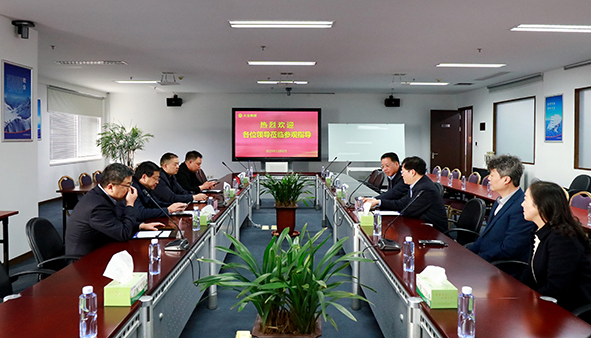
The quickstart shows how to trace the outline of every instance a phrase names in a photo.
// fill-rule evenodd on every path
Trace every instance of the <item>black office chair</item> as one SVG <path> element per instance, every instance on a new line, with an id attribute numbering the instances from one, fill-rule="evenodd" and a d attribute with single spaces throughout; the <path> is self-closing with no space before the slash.
<path id="1" fill-rule="evenodd" d="M 73 210 L 76 205 L 78 201 L 78 196 L 74 193 L 62 193 L 62 197 L 64 201 L 64 208 L 69 216 L 69 210 Z M 60 190 L 75 188 L 75 182 L 71 177 L 67 176 L 62 176 L 58 182 L 58 186 Z"/>
<path id="2" fill-rule="evenodd" d="M 16 273 L 9 276 L 6 271 L 3 265 L 0 264 L 0 303 L 4 297 L 14 294 L 13 291 L 12 284 L 18 277 L 26 275 L 33 274 L 48 276 L 56 272 L 48 269 L 40 269 L 28 270 Z"/>
<path id="3" fill-rule="evenodd" d="M 486 207 L 485 203 L 482 199 L 474 198 L 467 202 L 462 212 L 457 220 L 449 220 L 450 222 L 455 224 L 455 228 L 445 231 L 444 234 L 449 236 L 452 233 L 456 233 L 455 241 L 463 245 L 474 242 L 478 238 L 484 218 Z"/>
<path id="4" fill-rule="evenodd" d="M 440 196 L 442 196 L 443 198 L 445 190 L 442 184 L 438 182 L 434 182 L 434 183 L 438 189 L 439 191 Z"/>
<path id="5" fill-rule="evenodd" d="M 38 268 L 43 268 L 57 271 L 65 267 L 73 261 L 81 257 L 79 256 L 66 256 L 64 244 L 58 232 L 50 221 L 44 218 L 34 217 L 27 222 L 26 227 L 26 233 L 28 241 L 37 263 Z"/>
<path id="6" fill-rule="evenodd" d="M 369 188 L 379 193 L 381 192 L 381 187 L 384 180 L 385 175 L 383 171 L 379 169 L 375 169 L 370 175 L 370 176 L 367 181 L 366 184 Z"/>
<path id="7" fill-rule="evenodd" d="M 529 267 L 529 263 L 521 261 L 515 260 L 499 260 L 491 262 L 492 264 L 501 270 L 514 277 L 515 278 L 519 279 L 524 269 Z"/>
<path id="8" fill-rule="evenodd" d="M 569 194 L 570 198 L 571 197 L 575 194 L 582 191 L 590 191 L 591 187 L 591 176 L 585 174 L 581 174 L 574 178 L 569 187 L 567 190 Z"/>

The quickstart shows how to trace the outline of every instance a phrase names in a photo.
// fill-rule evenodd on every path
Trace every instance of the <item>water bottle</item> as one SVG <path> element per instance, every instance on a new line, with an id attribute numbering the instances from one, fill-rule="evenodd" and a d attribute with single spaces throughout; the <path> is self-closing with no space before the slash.
<path id="1" fill-rule="evenodd" d="M 249 172 L 249 174 L 250 172 L 249 179 L 252 179 L 254 177 L 254 173 L 253 166 L 250 166 Z"/>
<path id="2" fill-rule="evenodd" d="M 437 182 L 440 183 L 441 181 L 441 171 L 438 171 L 437 176 Z"/>
<path id="3" fill-rule="evenodd" d="M 492 197 L 492 189 L 490 181 L 488 181 L 487 184 L 487 195 L 488 197 Z"/>
<path id="4" fill-rule="evenodd" d="M 475 298 L 472 294 L 472 288 L 468 286 L 462 286 L 462 293 L 458 298 L 458 326 L 457 333 L 460 338 L 475 338 Z"/>
<path id="5" fill-rule="evenodd" d="M 355 199 L 355 208 L 358 212 L 362 212 L 363 210 L 363 197 L 359 196 Z"/>
<path id="6" fill-rule="evenodd" d="M 97 336 L 97 295 L 93 291 L 93 286 L 86 286 L 82 288 L 82 293 L 79 298 L 79 313 L 80 317 L 79 322 L 79 338 L 92 338 Z"/>
<path id="7" fill-rule="evenodd" d="M 207 201 L 207 205 L 209 205 L 213 207 L 213 197 L 211 196 L 209 196 Z"/>
<path id="8" fill-rule="evenodd" d="M 149 246 L 149 275 L 155 275 L 160 274 L 161 268 L 161 249 L 159 244 L 158 239 L 154 238 Z"/>
<path id="9" fill-rule="evenodd" d="M 467 177 L 463 176 L 461 178 L 461 189 L 464 190 L 466 189 L 466 178 Z"/>
<path id="10" fill-rule="evenodd" d="M 589 203 L 588 208 L 588 218 L 587 225 L 591 226 L 591 203 Z"/>
<path id="11" fill-rule="evenodd" d="M 407 236 L 403 244 L 403 265 L 404 271 L 410 272 L 414 272 L 415 254 L 415 245 L 413 241 L 411 236 Z"/>
<path id="12" fill-rule="evenodd" d="M 326 173 L 325 166 L 322 166 L 321 171 L 321 178 L 324 178 L 322 179 L 326 178 Z"/>
<path id="13" fill-rule="evenodd" d="M 376 236 L 381 237 L 382 231 L 382 221 L 380 211 L 376 210 L 375 212 L 374 210 L 374 224 L 373 235 Z"/>
<path id="14" fill-rule="evenodd" d="M 197 209 L 193 211 L 193 231 L 199 231 L 200 229 L 200 211 L 201 210 Z"/>
<path id="15" fill-rule="evenodd" d="M 453 174 L 451 175 L 449 175 L 448 182 L 448 186 L 452 186 L 453 182 Z"/>

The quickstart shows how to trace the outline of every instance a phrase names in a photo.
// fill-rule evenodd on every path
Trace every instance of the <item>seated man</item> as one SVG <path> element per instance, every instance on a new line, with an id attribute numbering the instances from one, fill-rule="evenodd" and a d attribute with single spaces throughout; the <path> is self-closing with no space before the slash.
<path id="1" fill-rule="evenodd" d="M 163 210 L 169 214 L 175 212 L 182 211 L 186 208 L 187 204 L 178 202 L 172 204 L 159 201 L 154 195 L 152 199 L 143 192 L 145 191 L 149 193 L 156 187 L 160 179 L 160 168 L 154 163 L 150 161 L 147 161 L 142 163 L 138 166 L 132 179 L 132 185 L 138 192 L 138 197 L 134 204 L 138 221 L 142 221 L 155 218 L 164 217 L 168 216 L 154 203 L 156 202 Z M 125 207 L 125 203 L 121 201 L 117 203 L 117 207 L 121 209 Z"/>
<path id="2" fill-rule="evenodd" d="M 191 193 L 199 193 L 203 190 L 212 189 L 217 183 L 212 181 L 207 181 L 205 175 L 201 169 L 202 159 L 201 153 L 194 151 L 188 151 L 185 157 L 185 161 L 180 166 L 176 177 L 178 182 L 181 187 Z"/>
<path id="3" fill-rule="evenodd" d="M 117 241 L 125 241 L 131 239 L 138 230 L 156 230 L 157 225 L 162 227 L 162 223 L 136 223 L 136 215 L 133 205 L 137 197 L 137 190 L 131 186 L 133 170 L 121 164 L 115 163 L 105 168 L 99 185 L 94 188 L 82 197 L 74 209 L 68 221 L 67 226 L 65 240 L 66 255 L 85 255 L 110 242 Z M 121 216 L 117 216 L 116 201 L 125 200 L 126 205 Z"/>
<path id="4" fill-rule="evenodd" d="M 387 175 L 388 181 L 388 190 L 379 195 L 374 198 L 365 198 L 364 202 L 370 201 L 373 206 L 379 206 L 385 209 L 391 209 L 395 208 L 395 201 L 409 194 L 409 187 L 404 182 L 400 169 L 399 159 L 396 153 L 390 152 L 382 155 L 381 160 L 381 165 L 383 172 Z"/>
<path id="5" fill-rule="evenodd" d="M 523 210 L 521 205 L 524 200 L 524 192 L 518 187 L 524 168 L 519 158 L 507 155 L 501 155 L 488 160 L 487 166 L 490 173 L 490 183 L 492 190 L 498 192 L 500 197 L 493 205 L 485 229 L 477 240 L 467 248 L 489 262 L 500 260 L 517 260 L 529 263 L 529 256 L 532 251 L 535 226 L 534 222 L 524 220 Z"/>
<path id="6" fill-rule="evenodd" d="M 442 232 L 447 230 L 447 215 L 443 200 L 438 189 L 429 177 L 425 175 L 426 171 L 426 164 L 424 160 L 416 156 L 414 157 L 408 157 L 403 161 L 401 172 L 404 183 L 408 185 L 410 189 L 408 194 L 388 205 L 382 205 L 381 209 L 401 211 L 406 208 L 404 212 L 403 216 L 413 218 L 418 218 L 422 220 L 426 223 L 430 223 L 437 229 Z"/>
<path id="7" fill-rule="evenodd" d="M 172 203 L 179 202 L 190 203 L 193 201 L 205 200 L 207 197 L 204 193 L 192 194 L 184 189 L 179 185 L 175 176 L 178 172 L 179 168 L 179 163 L 178 156 L 172 153 L 165 153 L 161 158 L 160 163 L 161 167 L 160 172 L 160 180 L 153 191 L 156 198 L 165 203 Z"/>

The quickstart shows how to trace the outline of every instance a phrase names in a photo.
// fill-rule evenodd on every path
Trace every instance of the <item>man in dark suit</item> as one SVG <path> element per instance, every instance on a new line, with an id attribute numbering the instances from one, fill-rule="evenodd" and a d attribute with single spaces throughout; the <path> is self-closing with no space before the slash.
<path id="1" fill-rule="evenodd" d="M 192 194 L 180 186 L 175 176 L 178 172 L 179 168 L 179 161 L 178 156 L 172 153 L 165 153 L 160 160 L 161 169 L 160 170 L 160 178 L 159 182 L 153 191 L 155 196 L 161 201 L 167 203 L 183 202 L 188 203 L 195 201 L 205 200 L 207 197 L 204 193 Z"/>
<path id="2" fill-rule="evenodd" d="M 144 191 L 150 193 L 156 186 L 160 179 L 160 168 L 153 162 L 147 161 L 142 163 L 138 166 L 132 179 L 132 187 L 138 191 L 138 197 L 134 203 L 134 208 L 136 211 L 137 220 L 142 221 L 155 218 L 164 217 L 171 213 L 185 210 L 187 204 L 178 202 L 176 203 L 168 203 L 160 201 L 153 195 L 152 199 L 144 193 Z M 126 204 L 124 201 L 120 201 L 116 204 L 119 210 L 124 209 Z M 159 205 L 164 211 L 164 212 L 158 207 Z"/>
<path id="3" fill-rule="evenodd" d="M 364 203 L 368 201 L 372 203 L 372 207 L 377 206 L 381 207 L 383 203 L 385 209 L 391 209 L 395 206 L 393 202 L 409 194 L 409 188 L 407 184 L 405 184 L 401 173 L 399 159 L 396 153 L 392 152 L 389 152 L 382 155 L 381 160 L 381 167 L 383 171 L 387 176 L 388 184 L 388 190 L 373 198 L 365 198 Z"/>
<path id="4" fill-rule="evenodd" d="M 501 155 L 488 160 L 487 166 L 490 173 L 490 183 L 492 190 L 498 192 L 500 197 L 493 205 L 485 228 L 480 237 L 468 248 L 473 252 L 489 262 L 500 260 L 517 260 L 525 262 L 529 262 L 529 256 L 532 250 L 534 231 L 536 227 L 534 223 L 524 219 L 523 210 L 521 204 L 524 200 L 524 192 L 518 187 L 523 171 L 523 165 L 518 157 L 506 155 Z M 505 271 L 515 275 L 519 274 L 519 271 Z"/>
<path id="5" fill-rule="evenodd" d="M 85 255 L 110 242 L 130 240 L 138 230 L 157 230 L 156 227 L 163 225 L 159 223 L 136 223 L 136 215 L 133 205 L 137 197 L 137 190 L 131 186 L 133 170 L 121 164 L 115 163 L 106 167 L 103 172 L 100 184 L 83 196 L 74 209 L 68 221 L 65 240 L 66 255 Z M 121 215 L 117 216 L 116 202 L 125 200 L 126 205 Z"/>
<path id="6" fill-rule="evenodd" d="M 179 184 L 182 188 L 191 193 L 197 194 L 205 190 L 212 189 L 217 183 L 212 181 L 208 181 L 201 167 L 202 163 L 202 154 L 194 150 L 186 153 L 185 160 L 180 166 L 176 177 Z"/>

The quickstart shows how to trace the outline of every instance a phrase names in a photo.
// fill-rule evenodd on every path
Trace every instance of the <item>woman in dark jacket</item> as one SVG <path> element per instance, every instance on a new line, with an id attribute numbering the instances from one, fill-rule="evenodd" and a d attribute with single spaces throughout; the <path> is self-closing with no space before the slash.
<path id="1" fill-rule="evenodd" d="M 530 267 L 525 270 L 520 279 L 526 284 L 543 295 L 557 299 L 559 305 L 570 311 L 580 306 L 591 303 L 591 245 L 579 221 L 575 219 L 571 211 L 563 189 L 555 183 L 538 181 L 532 184 L 525 193 L 525 198 L 522 204 L 525 219 L 532 221 L 537 225 L 538 229 L 535 234 L 534 248 Z"/>

